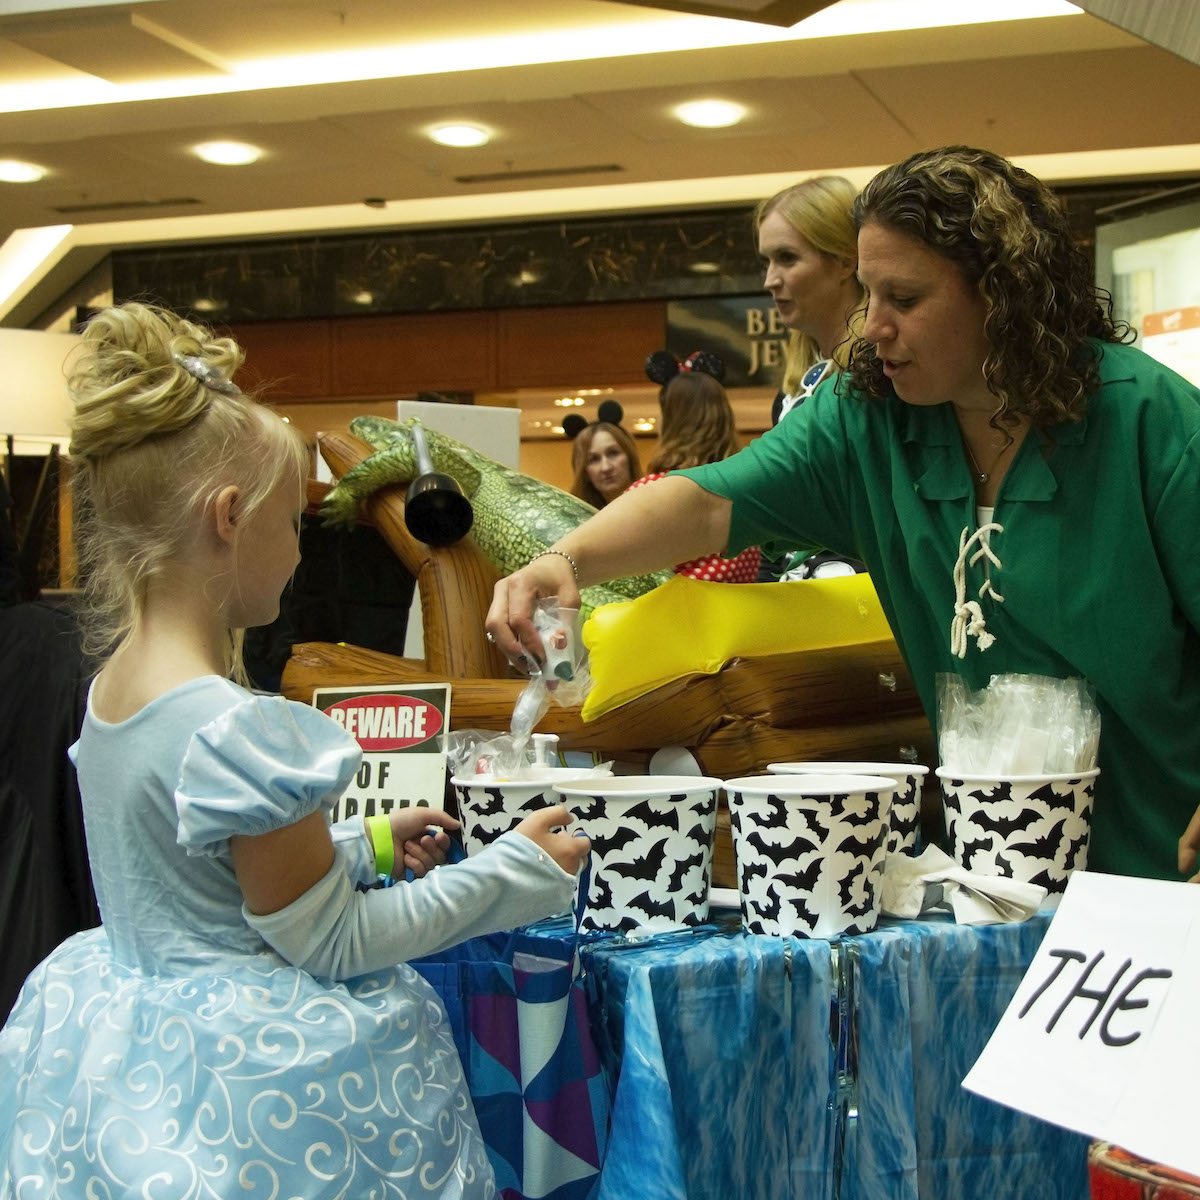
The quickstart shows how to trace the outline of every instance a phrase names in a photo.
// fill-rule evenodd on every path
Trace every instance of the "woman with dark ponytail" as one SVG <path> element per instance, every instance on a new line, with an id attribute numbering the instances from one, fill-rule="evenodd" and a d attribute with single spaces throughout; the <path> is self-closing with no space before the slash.
<path id="1" fill-rule="evenodd" d="M 736 453 L 740 449 L 733 410 L 723 385 L 724 363 L 717 355 L 698 350 L 681 361 L 666 349 L 652 353 L 646 360 L 646 376 L 661 387 L 659 399 L 661 416 L 658 448 L 650 466 L 650 473 L 633 484 L 634 488 L 652 484 L 670 471 L 720 461 Z M 758 547 L 751 547 L 729 560 L 714 554 L 675 566 L 675 573 L 712 582 L 744 583 L 756 581 L 761 556 Z"/>

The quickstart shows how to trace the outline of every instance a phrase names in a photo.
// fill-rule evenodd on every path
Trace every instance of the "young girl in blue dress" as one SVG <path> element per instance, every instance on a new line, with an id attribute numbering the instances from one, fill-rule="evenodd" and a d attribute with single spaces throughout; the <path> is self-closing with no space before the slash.
<path id="1" fill-rule="evenodd" d="M 91 636 L 109 652 L 91 687 L 83 729 L 73 748 L 102 927 L 71 937 L 32 973 L 0 1037 L 0 1194 L 66 1197 L 487 1197 L 495 1186 L 441 1002 L 405 961 L 472 937 L 567 910 L 588 842 L 561 829 L 570 819 L 561 806 L 539 812 L 469 862 L 443 866 L 452 817 L 427 808 L 394 810 L 371 836 L 360 818 L 329 826 L 327 811 L 358 769 L 357 742 L 313 707 L 247 691 L 240 663 L 240 630 L 271 621 L 296 563 L 309 451 L 296 431 L 231 383 L 242 356 L 236 344 L 158 308 L 132 303 L 103 311 L 90 324 L 69 384 L 76 404 L 71 443 L 82 562 L 96 619 Z M 412 870 L 413 881 L 379 889 L 375 846 Z"/>

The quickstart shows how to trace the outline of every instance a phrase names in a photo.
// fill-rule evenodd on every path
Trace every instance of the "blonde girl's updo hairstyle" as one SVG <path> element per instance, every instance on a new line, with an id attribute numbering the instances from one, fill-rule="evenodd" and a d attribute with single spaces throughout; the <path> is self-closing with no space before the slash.
<path id="1" fill-rule="evenodd" d="M 754 210 L 753 221 L 756 237 L 764 220 L 777 211 L 801 238 L 822 255 L 833 260 L 857 261 L 857 229 L 850 213 L 858 190 L 851 181 L 841 176 L 817 176 L 790 186 L 759 202 Z M 785 393 L 793 395 L 799 392 L 804 372 L 822 358 L 816 339 L 793 330 L 789 335 L 782 386 Z M 833 349 L 833 360 L 839 368 L 845 368 L 851 343 L 861 327 L 862 313 L 856 308 L 849 321 L 850 335 Z M 862 290 L 855 277 L 854 281 L 861 300 Z"/>
<path id="2" fill-rule="evenodd" d="M 138 623 L 148 582 L 182 554 L 198 534 L 206 507 L 227 484 L 240 487 L 242 516 L 253 513 L 281 481 L 293 475 L 303 480 L 310 471 L 310 451 L 299 432 L 235 386 L 231 378 L 244 357 L 237 343 L 154 305 L 132 302 L 102 310 L 87 324 L 80 349 L 69 365 L 68 388 L 74 402 L 70 447 L 79 567 L 91 610 L 84 645 L 97 658 L 105 658 Z M 241 659 L 241 631 L 230 631 L 227 666 L 232 677 L 246 681 Z"/>
<path id="3" fill-rule="evenodd" d="M 1045 183 L 995 153 L 959 145 L 919 153 L 879 173 L 866 185 L 853 208 L 857 227 L 873 223 L 912 237 L 958 266 L 967 285 L 978 290 L 986 305 L 985 332 L 989 346 L 984 365 L 985 384 L 998 401 L 992 426 L 1012 425 L 1022 416 L 1043 429 L 1079 419 L 1099 381 L 1096 350 L 1087 339 L 1118 343 L 1133 337 L 1125 323 L 1113 323 L 1110 297 L 1094 287 L 1090 260 L 1076 245 L 1063 207 Z M 861 339 L 853 346 L 848 377 L 861 391 L 878 398 L 895 394 L 871 343 Z"/>

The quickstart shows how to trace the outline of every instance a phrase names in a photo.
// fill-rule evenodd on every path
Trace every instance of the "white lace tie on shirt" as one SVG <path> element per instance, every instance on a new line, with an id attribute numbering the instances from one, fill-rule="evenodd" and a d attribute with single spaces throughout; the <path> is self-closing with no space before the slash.
<path id="1" fill-rule="evenodd" d="M 964 527 L 960 535 L 959 551 L 954 569 L 955 607 L 950 636 L 952 653 L 959 658 L 965 658 L 969 637 L 976 637 L 980 651 L 986 650 L 995 640 L 994 635 L 987 631 L 980 601 L 989 595 L 998 603 L 1004 603 L 1004 597 L 993 589 L 990 578 L 986 578 L 979 590 L 977 600 L 966 600 L 966 567 L 973 566 L 982 558 L 997 569 L 1002 569 L 1002 564 L 991 548 L 988 540 L 992 532 L 1003 533 L 1003 526 L 991 521 L 977 529 L 973 534 L 969 534 L 969 527 Z M 977 548 L 971 553 L 971 548 L 977 544 Z"/>

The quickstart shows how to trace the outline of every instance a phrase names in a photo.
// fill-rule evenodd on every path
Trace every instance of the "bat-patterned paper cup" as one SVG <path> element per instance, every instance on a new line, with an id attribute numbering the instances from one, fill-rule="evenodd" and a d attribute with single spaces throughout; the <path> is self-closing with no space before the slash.
<path id="1" fill-rule="evenodd" d="M 622 776 L 554 784 L 554 789 L 575 818 L 570 831 L 582 830 L 592 840 L 588 894 L 577 897 L 576 906 L 584 905 L 579 924 L 586 930 L 628 933 L 636 929 L 669 930 L 701 925 L 708 921 L 708 902 L 719 779 L 694 776 Z"/>
<path id="2" fill-rule="evenodd" d="M 774 773 L 786 774 L 839 773 L 880 776 L 893 779 L 898 789 L 890 807 L 887 853 L 902 853 L 915 856 L 920 850 L 920 816 L 921 794 L 928 768 L 922 765 L 902 762 L 828 761 L 813 760 L 769 764 L 768 770 Z"/>
<path id="3" fill-rule="evenodd" d="M 513 828 L 532 812 L 560 801 L 552 787 L 554 783 L 597 777 L 595 771 L 584 768 L 560 768 L 546 767 L 532 776 L 516 780 L 495 779 L 488 776 L 455 776 L 450 780 L 457 799 L 464 852 L 470 857 Z"/>
<path id="4" fill-rule="evenodd" d="M 1046 887 L 1050 907 L 1061 894 L 1072 871 L 1086 869 L 1094 792 L 1098 769 L 1072 774 L 998 776 L 963 773 L 942 766 L 935 771 L 941 783 L 950 853 L 966 870 L 985 875 L 999 875 Z"/>
<path id="5" fill-rule="evenodd" d="M 879 909 L 879 881 L 885 861 L 891 799 L 897 790 L 896 780 L 880 775 L 810 774 L 753 776 L 726 781 L 743 925 L 752 933 L 821 938 L 869 932 L 876 925 Z"/>

